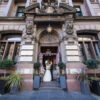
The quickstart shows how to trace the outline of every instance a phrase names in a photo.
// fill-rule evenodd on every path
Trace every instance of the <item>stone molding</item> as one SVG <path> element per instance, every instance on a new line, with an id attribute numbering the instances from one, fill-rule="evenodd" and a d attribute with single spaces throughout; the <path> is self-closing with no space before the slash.
<path id="1" fill-rule="evenodd" d="M 13 24 L 15 23 L 2 24 L 0 22 L 0 31 L 11 31 L 9 30 L 16 31 L 22 31 L 22 33 L 24 29 L 25 31 L 25 25 L 20 23 L 21 24 L 15 24 L 17 23 Z"/>

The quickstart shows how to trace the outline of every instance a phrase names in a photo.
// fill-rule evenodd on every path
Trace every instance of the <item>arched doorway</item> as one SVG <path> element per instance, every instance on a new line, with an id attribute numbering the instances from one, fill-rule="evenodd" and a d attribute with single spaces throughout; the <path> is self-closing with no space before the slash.
<path id="1" fill-rule="evenodd" d="M 45 70 L 46 65 L 45 64 L 45 63 L 47 60 L 51 62 L 52 62 L 53 69 L 57 68 L 56 67 L 56 63 L 57 65 L 60 59 L 58 58 L 60 58 L 59 53 L 59 37 L 58 33 L 54 30 L 50 33 L 48 33 L 45 29 L 40 35 L 39 40 L 39 44 L 40 42 L 39 47 L 39 60 L 43 66 Z"/>

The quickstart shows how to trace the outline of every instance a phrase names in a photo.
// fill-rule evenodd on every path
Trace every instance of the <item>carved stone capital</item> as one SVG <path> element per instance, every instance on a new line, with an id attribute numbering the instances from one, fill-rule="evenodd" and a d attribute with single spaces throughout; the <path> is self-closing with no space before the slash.
<path id="1" fill-rule="evenodd" d="M 27 17 L 26 22 L 26 32 L 29 36 L 30 35 L 33 33 L 34 22 L 33 21 L 33 17 Z"/>
<path id="2" fill-rule="evenodd" d="M 65 21 L 65 30 L 66 34 L 71 35 L 73 35 L 74 31 L 73 24 L 73 20 L 71 19 L 69 19 Z"/>

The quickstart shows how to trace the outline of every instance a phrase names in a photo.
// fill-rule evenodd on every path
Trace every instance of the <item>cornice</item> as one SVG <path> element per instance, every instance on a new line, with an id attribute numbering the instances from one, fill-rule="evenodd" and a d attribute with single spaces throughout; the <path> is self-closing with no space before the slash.
<path id="1" fill-rule="evenodd" d="M 75 16 L 74 21 L 100 21 L 100 16 Z M 0 21 L 25 21 L 25 17 L 0 17 Z M 41 15 L 42 14 L 38 15 L 39 16 L 41 17 L 41 16 L 48 16 L 45 13 L 44 15 Z M 51 16 L 55 16 L 55 15 L 51 15 Z M 57 15 L 56 15 L 57 16 Z"/>
<path id="2" fill-rule="evenodd" d="M 75 21 L 100 21 L 100 16 L 75 16 Z"/>
<path id="3" fill-rule="evenodd" d="M 24 21 L 25 19 L 25 17 L 0 17 L 0 21 Z"/>

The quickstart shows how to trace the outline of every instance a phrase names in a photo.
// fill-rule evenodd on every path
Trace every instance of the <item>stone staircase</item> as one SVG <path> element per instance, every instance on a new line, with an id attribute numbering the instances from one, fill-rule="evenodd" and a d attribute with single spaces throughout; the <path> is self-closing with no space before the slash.
<path id="1" fill-rule="evenodd" d="M 50 81 L 52 82 L 42 82 L 39 90 L 49 90 L 47 89 L 52 90 L 56 90 L 54 89 L 58 90 L 62 90 L 59 85 L 59 83 L 55 81 Z"/>

